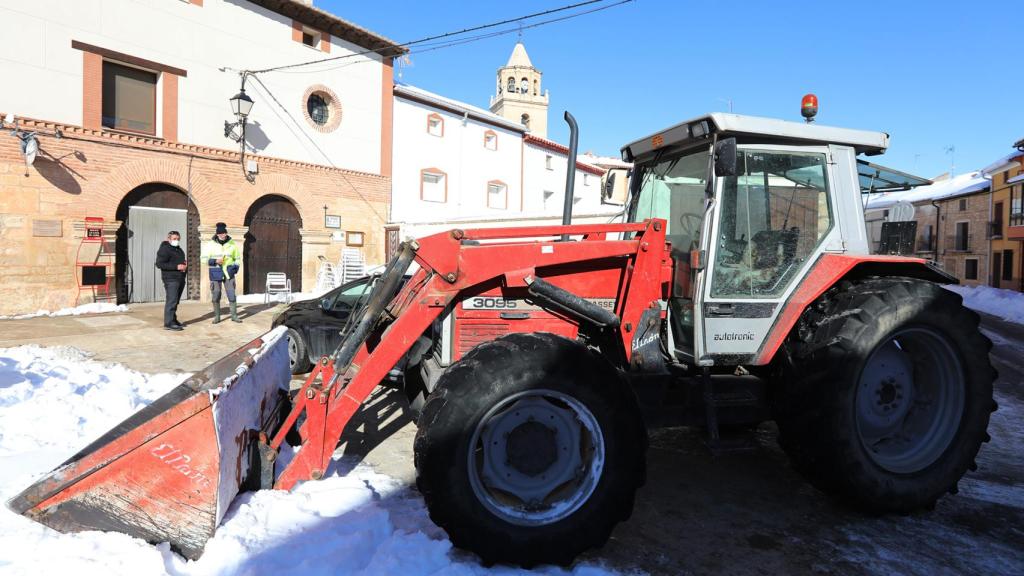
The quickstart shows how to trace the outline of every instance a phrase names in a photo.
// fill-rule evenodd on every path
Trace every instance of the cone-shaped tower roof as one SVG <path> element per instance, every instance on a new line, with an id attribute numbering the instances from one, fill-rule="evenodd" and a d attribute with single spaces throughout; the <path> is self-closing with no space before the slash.
<path id="1" fill-rule="evenodd" d="M 533 66 L 522 42 L 517 42 L 505 67 L 528 67 L 532 68 Z"/>

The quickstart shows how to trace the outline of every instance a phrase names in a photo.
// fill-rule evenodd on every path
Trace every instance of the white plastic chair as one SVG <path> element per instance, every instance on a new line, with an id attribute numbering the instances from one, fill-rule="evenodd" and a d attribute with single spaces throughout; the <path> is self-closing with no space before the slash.
<path id="1" fill-rule="evenodd" d="M 290 282 L 285 273 L 277 272 L 269 272 L 266 276 L 265 299 L 265 303 L 269 302 L 271 294 L 284 294 L 286 303 L 291 303 L 291 287 Z"/>

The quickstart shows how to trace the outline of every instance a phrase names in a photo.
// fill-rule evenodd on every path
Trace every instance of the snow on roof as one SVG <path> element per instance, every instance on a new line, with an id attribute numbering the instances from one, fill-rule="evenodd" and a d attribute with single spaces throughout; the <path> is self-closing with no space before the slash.
<path id="1" fill-rule="evenodd" d="M 467 114 L 475 119 L 490 123 L 508 129 L 522 133 L 526 130 L 524 126 L 481 108 L 406 84 L 396 82 L 394 89 L 395 95 L 414 100 L 459 114 Z"/>
<path id="2" fill-rule="evenodd" d="M 1005 171 L 1009 169 L 1016 164 L 1018 159 L 1024 156 L 1024 152 L 1019 151 L 1014 151 L 980 170 L 985 176 L 990 177 Z"/>
<path id="3" fill-rule="evenodd" d="M 580 160 L 586 163 L 609 169 L 617 168 L 622 169 L 628 169 L 632 167 L 632 163 L 626 162 L 617 157 L 605 156 L 599 156 L 588 152 L 579 155 Z"/>
<path id="4" fill-rule="evenodd" d="M 982 191 L 989 187 L 991 181 L 983 175 L 981 171 L 976 171 L 955 176 L 951 179 L 939 181 L 932 184 L 905 191 L 871 194 L 865 205 L 865 210 L 873 210 L 886 209 L 900 201 L 904 201 L 912 203 L 950 198 Z"/>

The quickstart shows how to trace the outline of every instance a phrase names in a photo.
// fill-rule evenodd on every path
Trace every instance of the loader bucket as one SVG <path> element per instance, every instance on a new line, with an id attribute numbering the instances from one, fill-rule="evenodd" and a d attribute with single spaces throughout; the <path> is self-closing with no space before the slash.
<path id="1" fill-rule="evenodd" d="M 243 489 L 260 483 L 256 444 L 261 431 L 271 435 L 283 416 L 290 376 L 285 329 L 281 326 L 227 355 L 134 414 L 12 499 L 7 505 L 13 510 L 64 533 L 91 530 L 120 532 L 152 542 L 169 542 L 173 548 L 190 559 L 198 559 L 234 497 Z"/>

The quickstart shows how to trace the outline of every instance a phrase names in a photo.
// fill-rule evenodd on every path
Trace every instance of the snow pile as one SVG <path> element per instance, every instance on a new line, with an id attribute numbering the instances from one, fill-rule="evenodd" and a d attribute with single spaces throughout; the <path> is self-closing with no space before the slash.
<path id="1" fill-rule="evenodd" d="M 996 316 L 1010 322 L 1024 324 L 1024 293 L 985 286 L 969 286 L 947 285 L 946 288 L 961 295 L 966 306 L 975 310 Z"/>
<path id="2" fill-rule="evenodd" d="M 348 460 L 336 460 L 322 481 L 304 483 L 292 492 L 266 491 L 244 494 L 234 501 L 200 561 L 188 561 L 170 551 L 167 544 L 154 546 L 122 534 L 97 532 L 62 534 L 0 507 L 0 574 L 61 575 L 73 574 L 176 575 L 331 575 L 520 574 L 528 572 L 506 567 L 484 568 L 473 555 L 453 549 L 443 532 L 431 523 L 420 495 L 396 481 Z M 78 349 L 28 346 L 0 350 L 0 500 L 6 501 L 133 412 L 171 389 L 188 375 L 146 375 L 117 365 L 94 362 Z M 614 573 L 600 566 L 579 565 L 571 572 L 547 566 L 534 574 L 596 576 Z M 294 455 L 282 451 L 282 462 Z"/>
<path id="3" fill-rule="evenodd" d="M 0 319 L 24 319 L 43 316 L 53 317 L 64 316 L 118 312 L 125 312 L 129 311 L 128 306 L 123 304 L 119 305 L 108 303 L 91 303 L 72 308 L 65 308 L 54 312 L 43 310 L 39 310 L 33 313 L 11 316 L 0 316 Z"/>

